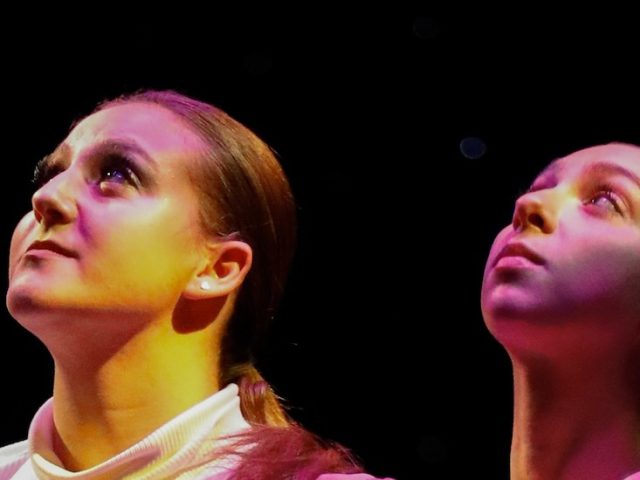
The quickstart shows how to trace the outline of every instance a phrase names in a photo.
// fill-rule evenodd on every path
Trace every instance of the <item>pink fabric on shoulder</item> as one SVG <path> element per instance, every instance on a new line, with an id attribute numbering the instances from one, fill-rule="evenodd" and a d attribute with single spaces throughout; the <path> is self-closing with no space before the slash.
<path id="1" fill-rule="evenodd" d="M 370 476 L 372 475 L 362 473 L 358 474 L 339 474 L 341 473 L 334 474 L 328 473 L 330 474 L 323 474 L 318 477 L 317 480 L 394 480 L 387 477 L 383 479 L 380 479 L 376 477 Z"/>

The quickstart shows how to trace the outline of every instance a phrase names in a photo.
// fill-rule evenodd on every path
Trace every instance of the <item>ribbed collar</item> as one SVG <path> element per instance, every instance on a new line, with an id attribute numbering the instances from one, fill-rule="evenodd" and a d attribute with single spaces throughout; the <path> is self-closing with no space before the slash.
<path id="1" fill-rule="evenodd" d="M 219 473 L 230 467 L 230 461 L 221 459 L 215 460 L 214 450 L 224 445 L 220 436 L 236 433 L 250 427 L 241 414 L 237 385 L 231 384 L 210 397 L 180 414 L 128 449 L 100 464 L 83 471 L 71 472 L 48 460 L 57 458 L 53 453 L 53 398 L 48 400 L 38 411 L 31 424 L 28 437 L 32 466 L 39 479 L 48 480 L 98 480 L 120 478 L 140 480 L 157 480 L 171 478 L 183 480 L 197 478 L 206 469 L 207 474 Z"/>

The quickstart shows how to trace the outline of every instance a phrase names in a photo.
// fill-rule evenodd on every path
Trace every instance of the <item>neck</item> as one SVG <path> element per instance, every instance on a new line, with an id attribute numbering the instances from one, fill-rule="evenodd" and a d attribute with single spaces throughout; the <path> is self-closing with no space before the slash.
<path id="1" fill-rule="evenodd" d="M 54 417 L 57 435 L 54 439 L 55 454 L 66 469 L 73 471 L 84 470 L 100 463 L 131 446 L 183 411 L 206 398 L 218 390 L 218 349 L 215 343 L 219 335 L 215 333 L 216 321 L 207 328 L 179 335 L 174 331 L 171 320 L 149 323 L 123 340 L 121 335 L 112 339 L 101 328 L 99 338 L 89 332 L 80 333 L 74 342 L 78 347 L 70 347 L 67 338 L 59 352 L 50 347 L 55 363 L 54 396 Z"/>
<path id="2" fill-rule="evenodd" d="M 624 376 L 625 369 L 623 362 L 579 361 L 558 363 L 567 364 L 569 368 L 559 368 L 558 364 L 539 359 L 523 361 L 512 357 L 514 368 L 514 398 L 515 404 L 513 438 L 511 453 L 511 480 L 576 480 L 580 479 L 619 480 L 640 468 L 640 416 L 636 399 L 629 390 L 628 383 Z"/>

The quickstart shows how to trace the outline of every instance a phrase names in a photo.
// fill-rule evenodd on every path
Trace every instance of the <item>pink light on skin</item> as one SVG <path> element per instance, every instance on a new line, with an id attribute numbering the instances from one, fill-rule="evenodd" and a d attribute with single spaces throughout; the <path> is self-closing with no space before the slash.
<path id="1" fill-rule="evenodd" d="M 514 369 L 514 427 L 511 454 L 511 479 L 546 478 L 562 480 L 589 478 L 640 479 L 640 409 L 636 400 L 640 397 L 640 238 L 640 148 L 632 145 L 608 144 L 581 150 L 556 161 L 533 182 L 531 189 L 517 200 L 512 221 L 496 237 L 485 268 L 481 299 L 483 315 L 488 328 L 509 353 Z"/>
<path id="2" fill-rule="evenodd" d="M 556 163 L 533 183 L 533 190 L 518 199 L 512 224 L 506 227 L 497 237 L 491 250 L 485 271 L 483 287 L 483 308 L 490 328 L 496 327 L 500 319 L 506 319 L 500 311 L 515 319 L 531 316 L 567 324 L 572 316 L 585 320 L 605 311 L 610 313 L 631 308 L 635 304 L 639 259 L 637 246 L 640 210 L 637 206 L 640 188 L 636 182 L 638 174 L 637 148 L 624 146 L 602 146 L 578 152 Z M 497 260 L 503 250 L 514 243 L 524 245 L 532 254 L 502 256 Z"/>
<path id="3" fill-rule="evenodd" d="M 512 271 L 510 270 L 528 269 L 538 267 L 535 263 L 525 257 L 519 256 L 507 256 L 499 259 L 494 267 L 494 269 L 498 271 L 505 270 Z"/>

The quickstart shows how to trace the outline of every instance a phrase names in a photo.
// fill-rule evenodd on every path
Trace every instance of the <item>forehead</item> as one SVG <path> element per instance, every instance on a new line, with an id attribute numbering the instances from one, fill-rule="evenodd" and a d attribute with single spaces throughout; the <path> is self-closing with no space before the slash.
<path id="1" fill-rule="evenodd" d="M 640 178 L 640 147 L 632 145 L 622 144 L 609 144 L 607 145 L 600 145 L 588 148 L 572 153 L 553 162 L 542 172 L 540 176 L 552 176 L 559 179 L 577 177 L 584 173 L 590 171 L 590 167 L 597 165 L 606 164 L 616 167 L 622 167 Z"/>
<path id="2" fill-rule="evenodd" d="M 71 132 L 64 143 L 73 151 L 79 151 L 95 143 L 111 139 L 126 139 L 136 143 L 151 155 L 160 153 L 167 154 L 182 154 L 197 153 L 203 147 L 197 135 L 186 126 L 181 119 L 170 111 L 157 105 L 142 103 L 132 103 L 109 107 L 104 110 L 95 113 L 82 120 Z"/>

